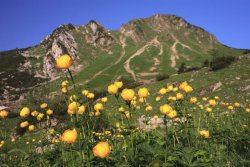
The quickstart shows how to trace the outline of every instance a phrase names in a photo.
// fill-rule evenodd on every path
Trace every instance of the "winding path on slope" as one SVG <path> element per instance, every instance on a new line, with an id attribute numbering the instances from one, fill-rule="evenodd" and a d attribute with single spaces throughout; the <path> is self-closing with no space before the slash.
<path id="1" fill-rule="evenodd" d="M 89 79 L 84 81 L 83 83 L 79 84 L 80 85 L 85 85 L 94 79 L 98 76 L 102 74 L 103 72 L 107 70 L 113 66 L 118 64 L 122 59 L 124 56 L 126 52 L 125 53 L 126 42 L 126 38 L 121 36 L 120 35 L 120 39 L 119 39 L 122 46 L 122 51 L 120 56 L 115 62 L 108 66 L 104 68 L 98 72 Z"/>
<path id="2" fill-rule="evenodd" d="M 173 34 L 170 34 L 171 36 L 174 40 L 175 41 L 171 48 L 170 47 L 171 54 L 170 58 L 171 62 L 171 67 L 176 68 L 176 59 L 179 59 L 179 55 L 176 48 L 177 44 L 179 44 L 183 47 L 188 49 L 194 52 L 199 53 L 193 49 L 189 46 L 185 44 L 184 44 L 177 39 Z M 185 58 L 183 55 L 184 58 L 188 60 L 189 58 L 185 56 Z"/>
<path id="3" fill-rule="evenodd" d="M 157 38 L 159 37 L 157 35 L 155 38 L 142 47 L 129 57 L 125 63 L 124 62 L 124 67 L 127 72 L 132 76 L 135 81 L 137 81 L 137 78 L 135 73 L 130 67 L 130 61 L 134 58 L 141 55 L 145 50 L 147 47 L 151 45 L 160 46 L 160 51 L 159 55 L 162 55 L 163 53 L 163 48 L 161 44 L 158 40 Z M 147 73 L 147 75 L 151 75 L 149 74 Z M 155 76 L 155 73 L 154 74 Z"/>

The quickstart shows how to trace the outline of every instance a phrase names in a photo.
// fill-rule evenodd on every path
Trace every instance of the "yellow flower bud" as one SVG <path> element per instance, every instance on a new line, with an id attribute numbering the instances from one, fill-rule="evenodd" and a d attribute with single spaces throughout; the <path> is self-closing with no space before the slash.
<path id="1" fill-rule="evenodd" d="M 29 116 L 30 112 L 30 109 L 28 107 L 24 107 L 20 112 L 20 115 L 21 117 L 25 117 Z"/>
<path id="2" fill-rule="evenodd" d="M 202 130 L 199 132 L 201 136 L 205 138 L 209 138 L 209 131 L 206 130 Z"/>
<path id="3" fill-rule="evenodd" d="M 129 89 L 125 88 L 127 89 L 123 89 L 121 94 L 122 98 L 126 101 L 130 101 L 134 98 L 135 94 L 134 90 L 133 89 Z"/>
<path id="4" fill-rule="evenodd" d="M 64 132 L 61 137 L 61 140 L 65 142 L 66 143 L 70 144 L 71 143 L 75 143 L 77 141 L 78 135 L 76 129 L 71 130 L 69 129 L 65 131 Z"/>
<path id="5" fill-rule="evenodd" d="M 29 122 L 27 121 L 22 122 L 20 123 L 20 127 L 23 128 L 27 127 L 29 124 Z"/>
<path id="6" fill-rule="evenodd" d="M 139 97 L 144 98 L 148 96 L 149 94 L 149 93 L 148 89 L 144 87 L 145 88 L 140 88 L 138 91 L 138 93 Z"/>
<path id="7" fill-rule="evenodd" d="M 48 104 L 46 103 L 42 103 L 40 106 L 41 109 L 43 109 L 47 108 Z"/>
<path id="8" fill-rule="evenodd" d="M 66 69 L 70 68 L 71 65 L 73 65 L 73 60 L 69 55 L 65 54 L 66 55 L 63 55 L 56 59 L 56 68 L 61 69 Z"/>
<path id="9" fill-rule="evenodd" d="M 172 107 L 170 105 L 166 104 L 165 104 L 161 106 L 160 107 L 160 112 L 165 115 L 168 114 L 173 111 Z"/>
<path id="10" fill-rule="evenodd" d="M 103 159 L 104 158 L 108 157 L 111 151 L 111 148 L 107 142 L 100 142 L 93 148 L 93 152 L 94 156 L 98 157 Z"/>
<path id="11" fill-rule="evenodd" d="M 118 81 L 114 83 L 118 88 L 121 88 L 123 86 L 123 82 L 122 81 L 118 82 Z"/>
<path id="12" fill-rule="evenodd" d="M 114 84 L 112 84 L 108 86 L 108 93 L 110 94 L 114 94 L 112 95 L 117 94 L 118 90 L 118 87 Z"/>

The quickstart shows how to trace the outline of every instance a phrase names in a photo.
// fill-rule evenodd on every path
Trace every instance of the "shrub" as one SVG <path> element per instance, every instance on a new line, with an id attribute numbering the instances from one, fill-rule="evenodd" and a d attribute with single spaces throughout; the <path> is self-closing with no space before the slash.
<path id="1" fill-rule="evenodd" d="M 169 78 L 169 75 L 165 73 L 160 73 L 156 78 L 157 81 L 161 81 Z"/>
<path id="2" fill-rule="evenodd" d="M 235 61 L 237 59 L 233 56 L 224 56 L 220 57 L 214 57 L 210 63 L 210 70 L 214 71 L 228 67 L 231 63 Z"/>
<path id="3" fill-rule="evenodd" d="M 183 61 L 179 67 L 177 72 L 179 73 L 177 74 L 184 73 L 186 69 L 186 65 Z"/>

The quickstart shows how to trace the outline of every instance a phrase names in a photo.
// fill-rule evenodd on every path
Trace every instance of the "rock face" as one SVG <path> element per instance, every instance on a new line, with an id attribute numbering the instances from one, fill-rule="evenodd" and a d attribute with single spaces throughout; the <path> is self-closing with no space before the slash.
<path id="1" fill-rule="evenodd" d="M 70 33 L 70 31 L 75 29 L 76 28 L 72 25 L 62 25 L 43 41 L 42 42 L 46 47 L 47 48 L 47 52 L 43 59 L 43 71 L 49 78 L 53 79 L 56 77 L 57 71 L 55 67 L 55 61 L 60 55 L 64 54 L 68 54 L 73 58 L 71 59 L 76 60 L 80 58 L 77 55 L 77 44 L 74 38 Z"/>
<path id="2" fill-rule="evenodd" d="M 90 43 L 96 45 L 94 46 L 105 47 L 109 47 L 114 43 L 114 39 L 111 35 L 105 28 L 95 21 L 93 20 L 91 20 L 85 27 L 86 33 L 87 35 L 85 36 L 87 43 Z M 86 29 L 90 29 L 91 32 L 90 32 Z"/>

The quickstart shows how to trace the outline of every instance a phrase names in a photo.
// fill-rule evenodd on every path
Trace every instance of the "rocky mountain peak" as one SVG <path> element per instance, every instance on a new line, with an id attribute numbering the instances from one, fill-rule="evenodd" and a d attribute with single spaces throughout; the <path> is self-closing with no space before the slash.
<path id="1" fill-rule="evenodd" d="M 72 31 L 75 30 L 75 25 L 74 27 L 71 23 L 66 25 L 61 25 L 56 29 L 42 41 L 42 46 L 43 44 L 46 48 L 46 54 L 43 59 L 43 71 L 48 77 L 52 79 L 56 77 L 57 71 L 55 67 L 55 61 L 60 55 L 65 54 L 69 54 L 75 60 L 79 58 L 77 55 L 77 44 L 72 34 Z"/>
<path id="2" fill-rule="evenodd" d="M 105 29 L 102 25 L 97 22 L 93 20 L 90 20 L 88 24 L 84 26 L 86 35 L 86 39 L 87 43 L 90 43 L 94 45 L 94 46 L 98 46 L 102 48 L 109 48 L 115 41 L 114 37 L 113 37 L 109 31 Z"/>

